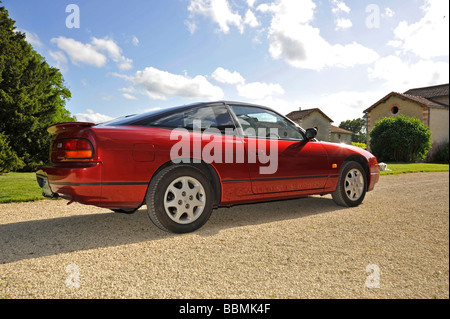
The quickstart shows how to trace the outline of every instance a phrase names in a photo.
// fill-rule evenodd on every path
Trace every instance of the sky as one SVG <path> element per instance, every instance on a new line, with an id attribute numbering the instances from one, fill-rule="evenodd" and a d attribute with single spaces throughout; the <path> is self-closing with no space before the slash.
<path id="1" fill-rule="evenodd" d="M 144 112 L 149 110 L 206 101 L 225 100 L 256 103 L 270 107 L 283 115 L 298 109 L 319 108 L 338 125 L 343 121 L 362 117 L 364 110 L 392 91 L 403 92 L 412 88 L 449 83 L 449 1 L 445 0 L 166 0 L 79 0 L 2 0 L 1 6 L 5 6 L 19 31 L 26 33 L 26 39 L 49 64 L 60 69 L 72 96 L 65 106 L 80 121 L 100 123 L 116 117 Z"/>

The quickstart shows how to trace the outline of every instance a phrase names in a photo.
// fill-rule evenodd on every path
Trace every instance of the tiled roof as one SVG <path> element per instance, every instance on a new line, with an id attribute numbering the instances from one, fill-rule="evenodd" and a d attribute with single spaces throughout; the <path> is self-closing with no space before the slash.
<path id="1" fill-rule="evenodd" d="M 317 111 L 320 113 L 327 119 L 331 122 L 333 122 L 333 120 L 331 119 L 324 113 L 318 108 L 312 108 L 314 109 L 310 109 L 295 111 L 293 111 L 286 115 L 286 117 L 290 118 L 292 120 L 301 120 L 303 119 L 312 113 L 316 111 Z"/>
<path id="2" fill-rule="evenodd" d="M 403 94 L 399 93 L 396 93 L 399 95 L 416 102 L 423 106 L 432 107 L 440 107 L 441 105 L 430 100 L 424 97 L 420 96 L 413 95 L 404 93 Z"/>
<path id="3" fill-rule="evenodd" d="M 362 112 L 366 113 L 373 109 L 374 108 L 381 103 L 384 102 L 394 95 L 399 96 L 400 98 L 409 100 L 414 102 L 424 107 L 441 108 L 448 108 L 448 106 L 445 106 L 439 103 L 437 103 L 426 98 L 404 93 L 392 92 L 387 95 L 365 110 Z"/>
<path id="4" fill-rule="evenodd" d="M 384 102 L 392 96 L 395 95 L 400 97 L 400 98 L 409 100 L 415 102 L 424 107 L 448 109 L 448 104 L 442 103 L 441 101 L 433 100 L 435 98 L 449 96 L 449 83 L 446 84 L 438 85 L 426 87 L 410 89 L 403 93 L 392 92 L 387 95 L 365 110 L 364 111 L 365 114 L 381 103 Z"/>
<path id="5" fill-rule="evenodd" d="M 340 128 L 333 125 L 331 125 L 331 133 L 335 133 L 348 134 L 353 134 L 353 132 L 351 131 Z"/>
<path id="6" fill-rule="evenodd" d="M 449 96 L 449 84 L 441 84 L 443 85 L 439 85 L 427 87 L 417 88 L 411 89 L 403 93 L 406 94 L 411 95 L 418 96 L 429 99 L 430 98 L 436 97 Z"/>

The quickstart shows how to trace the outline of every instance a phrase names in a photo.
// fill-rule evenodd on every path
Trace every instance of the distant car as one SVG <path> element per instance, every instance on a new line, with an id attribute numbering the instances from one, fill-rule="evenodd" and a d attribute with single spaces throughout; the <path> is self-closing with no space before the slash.
<path id="1" fill-rule="evenodd" d="M 50 154 L 50 164 L 38 169 L 36 176 L 45 197 L 59 197 L 84 204 L 107 208 L 117 212 L 132 213 L 143 205 L 147 205 L 148 215 L 155 225 L 166 231 L 178 233 L 191 232 L 201 227 L 209 218 L 214 208 L 238 204 L 329 194 L 338 205 L 349 207 L 360 205 L 367 192 L 373 189 L 379 178 L 380 169 L 375 157 L 363 149 L 346 145 L 323 142 L 314 139 L 318 131 L 313 128 L 305 130 L 287 118 L 266 107 L 245 103 L 220 101 L 181 106 L 121 118 L 102 124 L 75 122 L 56 124 L 47 129 L 53 136 Z"/>

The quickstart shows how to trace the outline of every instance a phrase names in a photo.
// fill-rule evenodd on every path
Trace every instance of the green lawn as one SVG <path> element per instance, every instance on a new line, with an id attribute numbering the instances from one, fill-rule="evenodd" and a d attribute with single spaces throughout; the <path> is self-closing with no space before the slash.
<path id="1" fill-rule="evenodd" d="M 43 199 L 42 192 L 36 180 L 35 173 L 15 173 L 11 172 L 0 176 L 0 203 L 18 202 L 33 201 Z"/>
<path id="2" fill-rule="evenodd" d="M 407 173 L 426 172 L 442 172 L 449 171 L 449 164 L 445 164 L 423 163 L 387 163 L 387 168 L 392 171 L 382 171 L 380 175 L 387 175 Z"/>

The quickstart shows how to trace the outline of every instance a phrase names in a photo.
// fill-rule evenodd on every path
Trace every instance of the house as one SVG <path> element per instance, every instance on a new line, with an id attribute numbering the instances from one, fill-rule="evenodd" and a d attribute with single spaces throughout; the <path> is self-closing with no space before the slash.
<path id="1" fill-rule="evenodd" d="M 394 117 L 401 114 L 406 116 L 420 119 L 424 125 L 428 126 L 432 134 L 432 148 L 429 152 L 427 159 L 432 160 L 437 150 L 443 145 L 449 143 L 449 83 L 440 85 L 410 89 L 403 93 L 393 92 L 388 94 L 364 111 L 367 115 L 368 119 L 368 133 L 374 128 L 376 122 L 385 117 Z M 369 146 L 369 133 L 367 145 Z"/>
<path id="2" fill-rule="evenodd" d="M 307 109 L 303 110 L 300 107 L 299 110 L 290 112 L 286 116 L 304 128 L 316 128 L 318 131 L 317 137 L 319 140 L 332 142 L 341 143 L 351 144 L 351 137 L 353 132 L 342 129 L 332 125 L 333 120 L 331 119 L 324 113 L 318 108 Z"/>
<path id="3" fill-rule="evenodd" d="M 353 132 L 331 125 L 331 135 L 330 142 L 339 143 L 343 143 L 351 145 L 352 143 L 352 136 Z"/>
<path id="4" fill-rule="evenodd" d="M 315 128 L 318 130 L 317 139 L 325 141 L 329 141 L 331 137 L 331 123 L 334 121 L 331 119 L 324 113 L 318 108 L 309 109 L 303 110 L 300 107 L 299 110 L 288 113 L 286 116 L 304 128 Z"/>

